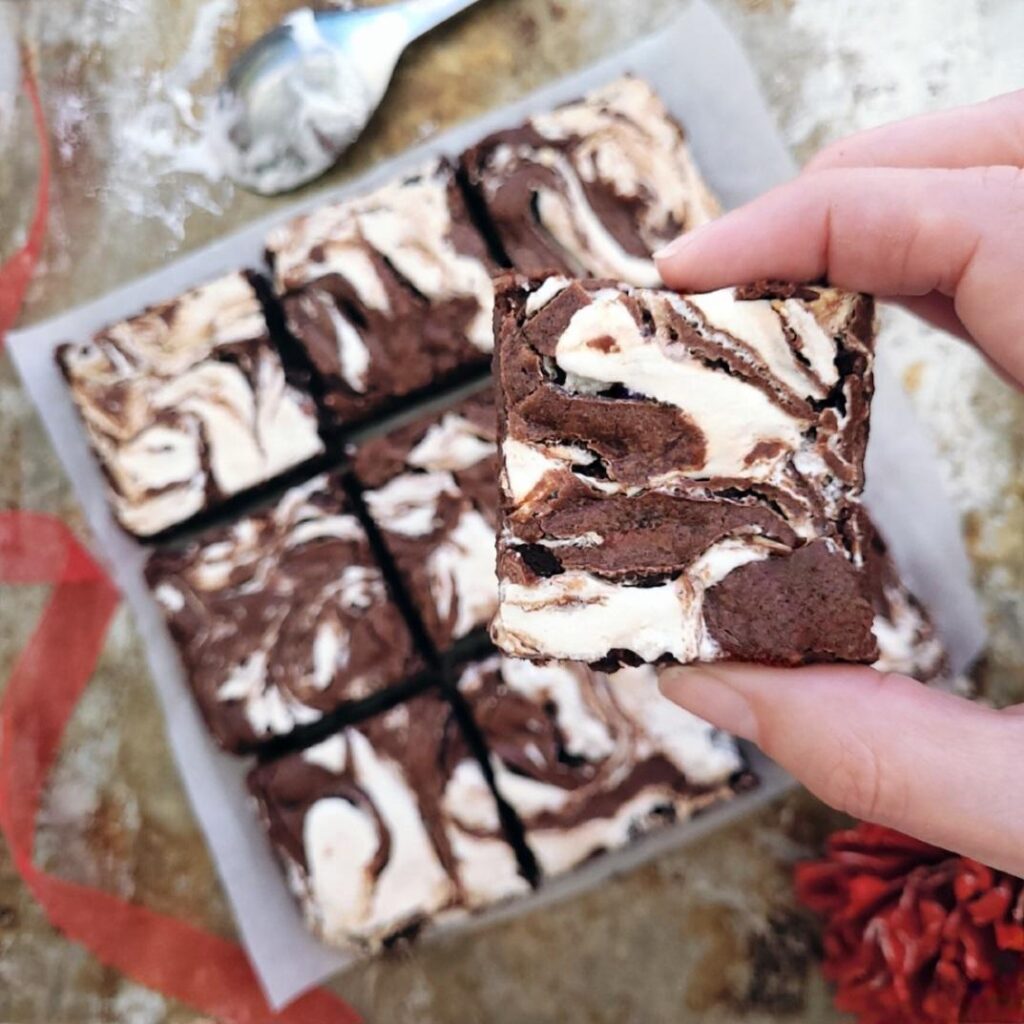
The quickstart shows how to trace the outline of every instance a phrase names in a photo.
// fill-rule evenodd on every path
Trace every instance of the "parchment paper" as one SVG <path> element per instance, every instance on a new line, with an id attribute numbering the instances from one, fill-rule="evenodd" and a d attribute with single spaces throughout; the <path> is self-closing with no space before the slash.
<path id="1" fill-rule="evenodd" d="M 240 265 L 259 266 L 267 227 L 300 211 L 367 188 L 441 151 L 453 155 L 486 133 L 565 100 L 628 70 L 649 79 L 687 128 L 700 166 L 727 207 L 738 204 L 792 175 L 795 169 L 773 126 L 748 63 L 733 37 L 703 0 L 694 0 L 682 16 L 663 32 L 579 74 L 568 77 L 526 99 L 457 128 L 381 166 L 358 182 L 315 196 L 96 301 L 9 338 L 9 350 L 86 513 L 98 554 L 114 577 L 135 615 L 164 712 L 173 752 L 235 914 L 241 936 L 273 1006 L 282 1005 L 349 962 L 346 957 L 319 944 L 306 931 L 249 804 L 243 783 L 247 762 L 220 753 L 209 738 L 191 698 L 159 612 L 141 577 L 144 549 L 119 530 L 108 511 L 100 473 L 87 448 L 85 436 L 53 360 L 53 349 L 62 341 L 80 338 L 143 307 Z M 869 502 L 902 571 L 932 613 L 949 648 L 955 672 L 967 667 L 984 646 L 984 628 L 954 510 L 944 497 L 936 457 L 898 384 L 886 370 L 883 345 L 869 454 Z M 765 782 L 760 789 L 698 819 L 661 833 L 622 854 L 605 857 L 536 895 L 474 920 L 488 923 L 567 896 L 668 848 L 696 838 L 777 795 L 792 783 L 782 771 L 752 751 L 751 755 Z"/>

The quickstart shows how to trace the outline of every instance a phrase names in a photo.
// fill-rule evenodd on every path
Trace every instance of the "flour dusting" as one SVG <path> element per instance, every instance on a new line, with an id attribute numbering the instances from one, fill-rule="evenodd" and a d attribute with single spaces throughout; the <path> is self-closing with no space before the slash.
<path id="1" fill-rule="evenodd" d="M 93 0 L 80 6 L 79 16 L 56 16 L 48 4 L 30 5 L 26 19 L 27 32 L 38 44 L 67 55 L 62 69 L 44 95 L 57 160 L 70 167 L 80 160 L 96 160 L 103 168 L 92 190 L 110 230 L 121 230 L 124 216 L 156 223 L 166 233 L 168 249 L 184 237 L 187 220 L 197 210 L 220 214 L 234 193 L 211 146 L 205 125 L 220 76 L 216 62 L 219 46 L 230 40 L 239 0 L 199 0 L 181 51 L 165 66 L 166 42 L 158 28 L 165 5 L 158 0 Z M 130 40 L 135 60 L 110 68 L 95 59 L 98 54 L 115 54 Z"/>
<path id="2" fill-rule="evenodd" d="M 992 27 L 998 23 L 1005 38 L 1024 38 L 1024 4 L 1003 3 L 1004 13 L 997 23 L 990 10 L 994 0 L 938 0 L 900 5 L 898 17 L 891 0 L 858 0 L 855 6 L 848 2 L 840 5 L 852 13 L 838 17 L 837 4 L 813 0 L 796 0 L 788 23 L 792 32 L 808 39 L 800 48 L 817 56 L 802 77 L 801 98 L 784 129 L 789 141 L 797 147 L 825 126 L 828 138 L 921 112 L 974 101 L 1017 87 L 1006 61 L 992 61 Z"/>
<path id="3" fill-rule="evenodd" d="M 14 114 L 19 85 L 19 70 L 20 66 L 13 28 L 11 13 L 0 7 L 0 141 L 11 130 L 14 120 Z"/>
<path id="4" fill-rule="evenodd" d="M 212 148 L 204 125 L 218 82 L 210 81 L 219 35 L 235 13 L 237 0 L 208 0 L 197 12 L 190 39 L 178 61 L 167 71 L 154 73 L 142 84 L 142 97 L 124 88 L 111 97 L 111 126 L 114 157 L 103 192 L 109 205 L 136 216 L 159 219 L 176 241 L 184 237 L 186 220 L 196 208 L 219 214 L 231 193 L 231 185 L 224 180 L 221 164 Z"/>
<path id="5" fill-rule="evenodd" d="M 116 701 L 109 690 L 88 689 L 79 706 L 67 742 L 51 778 L 37 820 L 36 855 L 41 864 L 53 871 L 56 867 L 72 881 L 109 890 L 127 899 L 134 895 L 136 846 L 142 824 L 138 798 L 124 778 L 119 734 L 109 726 L 119 717 Z"/>

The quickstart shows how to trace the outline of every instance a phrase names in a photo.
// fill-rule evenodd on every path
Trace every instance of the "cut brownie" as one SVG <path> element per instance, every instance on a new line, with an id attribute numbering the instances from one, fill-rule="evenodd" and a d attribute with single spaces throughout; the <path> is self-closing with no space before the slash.
<path id="1" fill-rule="evenodd" d="M 154 553 L 147 564 L 146 577 L 163 611 L 196 698 L 214 736 L 227 749 L 237 751 L 316 720 L 346 703 L 365 699 L 407 679 L 423 668 L 404 620 L 390 598 L 366 536 L 335 476 L 322 476 L 289 491 L 272 507 L 209 533 L 182 550 Z"/>
<path id="2" fill-rule="evenodd" d="M 938 637 L 926 611 L 902 581 L 884 543 L 876 532 L 865 550 L 865 564 L 874 612 L 873 631 L 879 647 L 879 657 L 874 666 L 879 671 L 899 672 L 927 683 L 945 675 L 948 669 L 945 649 Z"/>
<path id="3" fill-rule="evenodd" d="M 496 316 L 503 427 L 503 522 L 499 545 L 500 606 L 492 634 L 504 652 L 525 658 L 576 660 L 599 664 L 732 659 L 783 664 L 828 661 L 872 662 L 878 657 L 862 547 L 871 530 L 859 503 L 872 383 L 873 305 L 870 298 L 821 287 L 772 285 L 691 296 L 554 277 L 530 281 L 509 276 L 501 285 Z"/>
<path id="4" fill-rule="evenodd" d="M 462 163 L 466 179 L 487 213 L 509 260 L 520 272 L 533 273 L 556 270 L 579 276 L 606 277 L 642 286 L 657 286 L 661 280 L 650 255 L 680 234 L 715 217 L 719 208 L 693 163 L 680 126 L 669 115 L 660 99 L 645 82 L 628 76 L 610 83 L 579 101 L 533 117 L 518 128 L 497 132 L 463 154 Z"/>
<path id="5" fill-rule="evenodd" d="M 106 477 L 113 509 L 120 523 L 131 533 L 147 538 L 220 504 L 225 498 L 264 483 L 323 451 L 313 402 L 286 383 L 283 366 L 271 342 L 260 303 L 246 275 L 236 272 L 97 333 L 89 343 L 62 345 L 56 355 Z"/>
<path id="6" fill-rule="evenodd" d="M 684 819 L 712 803 L 732 795 L 731 781 L 745 766 L 733 740 L 661 696 L 654 668 L 629 669 L 610 677 L 579 666 L 534 663 L 495 657 L 464 670 L 459 686 L 488 745 L 498 791 L 522 819 L 526 841 L 545 875 L 567 871 L 598 853 L 618 848 L 653 828 Z"/>
<path id="7" fill-rule="evenodd" d="M 434 917 L 484 907 L 528 890 L 528 885 L 518 872 L 516 856 L 502 833 L 496 801 L 482 782 L 482 770 L 470 752 L 448 702 L 430 692 L 343 731 L 308 750 L 256 767 L 249 780 L 270 836 L 312 929 L 328 943 L 374 949 L 397 937 L 410 934 Z"/>
<path id="8" fill-rule="evenodd" d="M 432 385 L 461 368 L 487 365 L 493 345 L 491 265 L 486 244 L 471 224 L 451 166 L 442 161 L 368 195 L 319 209 L 273 231 L 267 241 L 267 254 L 273 266 L 276 291 L 282 296 L 288 328 L 307 355 L 319 382 L 322 402 L 336 423 L 349 423 L 375 413 L 399 398 Z"/>
<path id="9" fill-rule="evenodd" d="M 434 644 L 442 651 L 455 640 L 489 624 L 498 604 L 495 559 L 498 495 L 497 431 L 493 392 L 473 396 L 442 414 L 425 418 L 362 445 L 354 454 L 354 470 L 364 488 L 368 511 L 378 527 Z"/>

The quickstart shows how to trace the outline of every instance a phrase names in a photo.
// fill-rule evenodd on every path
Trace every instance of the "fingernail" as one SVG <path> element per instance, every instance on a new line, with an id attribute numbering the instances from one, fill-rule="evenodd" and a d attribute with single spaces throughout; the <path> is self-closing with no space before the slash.
<path id="1" fill-rule="evenodd" d="M 653 255 L 654 261 L 661 261 L 666 260 L 678 255 L 692 243 L 692 233 L 680 236 L 658 250 Z"/>
<path id="2" fill-rule="evenodd" d="M 668 698 L 692 713 L 710 722 L 720 729 L 756 743 L 758 739 L 758 723 L 752 707 L 744 695 L 730 684 L 726 677 L 721 676 L 708 669 L 682 668 L 664 671 L 659 680 L 662 693 Z"/>

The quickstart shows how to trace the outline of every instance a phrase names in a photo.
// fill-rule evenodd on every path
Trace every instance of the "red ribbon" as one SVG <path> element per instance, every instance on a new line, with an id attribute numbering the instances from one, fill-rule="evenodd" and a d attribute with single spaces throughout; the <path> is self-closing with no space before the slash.
<path id="1" fill-rule="evenodd" d="M 95 889 L 60 879 L 35 867 L 32 857 L 39 804 L 68 722 L 93 672 L 120 597 L 110 580 L 64 524 L 53 516 L 20 510 L 0 512 L 0 584 L 53 584 L 53 591 L 37 626 L 14 666 L 0 702 L 0 829 L 12 852 L 14 865 L 54 926 L 94 954 L 103 963 L 151 988 L 223 1021 L 242 1024 L 277 1021 L 288 1024 L 361 1024 L 359 1014 L 333 994 L 318 988 L 275 1015 L 270 1009 L 244 951 L 236 944 L 187 923 Z M 24 54 L 24 86 L 30 100 L 40 147 L 40 180 L 35 213 L 25 245 L 0 268 L 0 340 L 15 320 L 45 239 L 50 171 L 45 123 L 31 63 Z"/>

